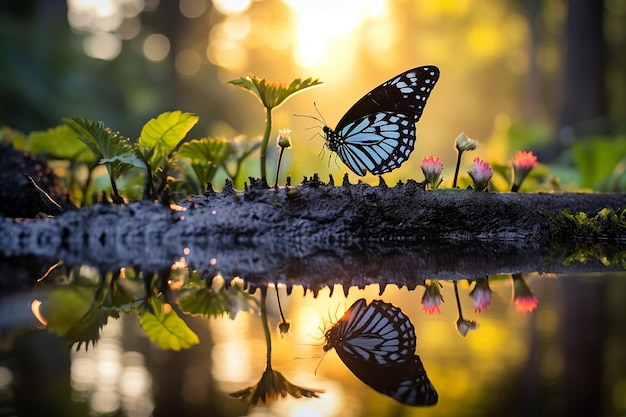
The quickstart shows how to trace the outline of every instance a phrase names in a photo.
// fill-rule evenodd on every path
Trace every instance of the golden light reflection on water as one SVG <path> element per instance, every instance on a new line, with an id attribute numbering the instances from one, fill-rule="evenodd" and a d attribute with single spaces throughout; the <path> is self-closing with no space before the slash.
<path id="1" fill-rule="evenodd" d="M 70 373 L 73 396 L 78 402 L 87 402 L 95 415 L 116 413 L 121 409 L 128 417 L 142 417 L 151 415 L 154 405 L 152 395 L 152 378 L 146 367 L 143 354 L 132 351 L 124 351 L 121 344 L 123 319 L 110 321 L 102 330 L 100 334 L 100 341 L 97 346 L 89 350 L 72 351 Z"/>
<path id="2" fill-rule="evenodd" d="M 323 356 L 324 333 L 354 301 L 362 297 L 368 300 L 381 299 L 400 307 L 416 327 L 417 351 L 432 382 L 439 392 L 440 404 L 419 413 L 431 415 L 454 414 L 460 411 L 455 404 L 482 404 L 486 389 L 496 389 L 506 375 L 523 368 L 528 361 L 530 349 L 528 337 L 534 329 L 543 337 L 550 337 L 558 325 L 556 313 L 547 306 L 537 311 L 535 316 L 516 313 L 511 300 L 512 283 L 506 278 L 492 281 L 493 299 L 491 309 L 475 314 L 469 293 L 473 286 L 461 281 L 459 287 L 464 317 L 480 322 L 479 329 L 462 338 L 455 328 L 457 313 L 452 282 L 442 282 L 443 305 L 441 314 L 429 315 L 422 311 L 421 300 L 423 287 L 413 291 L 388 285 L 381 297 L 379 285 L 371 285 L 361 289 L 351 289 L 346 298 L 341 286 L 320 289 L 315 299 L 310 291 L 303 297 L 303 288 L 296 286 L 288 297 L 284 285 L 277 286 L 286 321 L 291 322 L 290 335 L 283 339 L 274 329 L 281 320 L 274 286 L 269 288 L 267 299 L 268 318 L 273 340 L 273 367 L 292 382 L 305 387 L 324 390 L 319 399 L 281 399 L 270 404 L 251 409 L 249 415 L 310 416 L 327 417 L 373 415 L 386 412 L 398 406 L 394 400 L 374 392 L 362 383 L 347 369 L 333 349 Z M 95 414 L 105 414 L 123 410 L 129 416 L 148 416 L 154 407 L 152 380 L 142 353 L 122 350 L 122 319 L 110 321 L 104 328 L 98 346 L 94 349 L 72 353 L 71 379 L 75 400 L 88 403 Z M 239 313 L 233 321 L 226 317 L 205 321 L 212 342 L 205 355 L 198 356 L 199 362 L 187 368 L 181 389 L 185 403 L 201 407 L 209 406 L 205 395 L 213 379 L 226 402 L 236 400 L 228 398 L 227 394 L 255 383 L 265 368 L 266 348 L 260 317 L 255 314 Z M 549 379 L 557 378 L 562 371 L 563 365 L 560 351 L 544 350 L 539 366 L 542 376 Z M 535 281 L 531 278 L 528 283 L 532 287 Z"/>
<path id="3" fill-rule="evenodd" d="M 250 332 L 252 326 L 259 320 L 248 314 L 238 314 L 234 320 L 224 317 L 209 320 L 208 324 L 214 344 L 211 350 L 211 372 L 219 387 L 223 392 L 228 393 L 240 388 L 242 384 L 246 384 L 253 379 L 257 377 L 253 370 L 264 368 L 264 342 L 261 334 L 255 335 Z"/>

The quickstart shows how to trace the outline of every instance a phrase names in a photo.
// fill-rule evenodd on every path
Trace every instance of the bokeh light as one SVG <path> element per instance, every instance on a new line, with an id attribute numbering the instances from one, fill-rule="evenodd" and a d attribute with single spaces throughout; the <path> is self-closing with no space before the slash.
<path id="1" fill-rule="evenodd" d="M 171 45 L 169 39 L 165 35 L 161 34 L 150 34 L 145 40 L 143 44 L 143 52 L 146 57 L 147 58 L 152 61 L 161 61 L 165 59 L 168 55 L 170 51 Z"/>

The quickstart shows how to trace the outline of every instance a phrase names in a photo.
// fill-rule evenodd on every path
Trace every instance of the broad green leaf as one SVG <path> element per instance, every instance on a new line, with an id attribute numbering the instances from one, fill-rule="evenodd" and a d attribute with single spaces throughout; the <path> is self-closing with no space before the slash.
<path id="1" fill-rule="evenodd" d="M 605 181 L 611 177 L 615 168 L 620 161 L 626 154 L 626 137 L 615 136 L 613 137 L 596 136 L 582 138 L 573 144 L 572 149 L 576 165 L 581 175 L 583 187 L 593 187 L 597 190 L 601 190 L 603 180 Z"/>
<path id="2" fill-rule="evenodd" d="M 30 144 L 26 135 L 22 132 L 11 128 L 7 126 L 0 126 L 0 143 L 7 143 L 12 145 L 16 149 L 30 151 Z"/>
<path id="3" fill-rule="evenodd" d="M 77 132 L 66 124 L 44 131 L 32 132 L 29 136 L 29 148 L 33 153 L 40 154 L 45 154 L 48 158 L 53 159 L 67 160 L 75 162 L 90 163 L 94 162 L 94 157 L 92 153 L 85 143 L 79 139 Z"/>
<path id="4" fill-rule="evenodd" d="M 180 111 L 161 113 L 157 118 L 153 118 L 144 125 L 139 138 L 139 146 L 147 148 L 156 148 L 162 156 L 166 156 L 170 154 L 199 120 L 199 117 L 191 113 L 184 113 Z"/>
<path id="5" fill-rule="evenodd" d="M 191 167 L 199 185 L 203 190 L 208 182 L 211 182 L 221 164 L 228 158 L 233 151 L 233 147 L 229 141 L 225 139 L 207 138 L 197 140 L 193 140 L 182 145 L 177 154 L 180 159 L 188 159 Z"/>
<path id="6" fill-rule="evenodd" d="M 152 311 L 146 307 L 140 314 L 139 322 L 142 328 L 150 340 L 158 344 L 161 348 L 178 351 L 199 344 L 199 338 L 176 313 L 170 306 L 165 304 L 160 299 L 152 297 L 149 301 Z"/>
<path id="7" fill-rule="evenodd" d="M 204 138 L 190 141 L 183 144 L 178 152 L 178 157 L 188 158 L 192 160 L 192 162 L 209 163 L 217 166 L 227 159 L 232 151 L 232 146 L 229 140 L 214 138 Z"/>

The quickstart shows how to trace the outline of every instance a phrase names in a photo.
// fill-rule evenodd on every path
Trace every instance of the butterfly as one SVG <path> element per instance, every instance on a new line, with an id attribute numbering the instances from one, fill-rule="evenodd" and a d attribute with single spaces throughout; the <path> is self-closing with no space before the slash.
<path id="1" fill-rule="evenodd" d="M 391 397 L 406 405 L 432 405 L 437 403 L 438 395 L 427 375 L 419 356 L 415 355 L 416 343 L 415 329 L 409 319 L 399 308 L 379 300 L 374 300 L 368 305 L 365 299 L 358 299 L 325 334 L 326 345 L 322 348 L 325 352 L 334 348 L 342 361 L 360 380 L 375 390 Z"/>
<path id="2" fill-rule="evenodd" d="M 325 136 L 325 145 L 331 152 L 336 152 L 340 159 L 357 175 L 364 176 L 368 171 L 376 175 L 387 173 L 397 168 L 408 159 L 414 148 L 416 138 L 415 123 L 419 121 L 428 98 L 439 77 L 439 69 L 435 66 L 422 66 L 405 71 L 370 91 L 348 110 L 338 123 L 335 130 L 325 125 L 322 129 Z"/>

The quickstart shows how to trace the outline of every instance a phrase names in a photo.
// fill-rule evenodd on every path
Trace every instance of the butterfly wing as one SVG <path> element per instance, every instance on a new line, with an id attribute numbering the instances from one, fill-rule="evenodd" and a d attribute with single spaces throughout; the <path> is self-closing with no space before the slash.
<path id="1" fill-rule="evenodd" d="M 387 81 L 372 90 L 351 107 L 337 124 L 336 130 L 341 131 L 345 126 L 354 121 L 378 112 L 387 112 L 404 114 L 412 118 L 414 124 L 421 116 L 428 97 L 439 77 L 439 69 L 435 66 L 422 66 L 406 71 Z"/>
<path id="2" fill-rule="evenodd" d="M 341 119 L 334 131 L 325 125 L 326 143 L 331 151 L 337 152 L 340 158 L 353 172 L 363 177 L 368 171 L 375 175 L 380 175 L 394 170 L 407 160 L 414 148 L 415 140 L 415 124 L 420 118 L 427 100 L 439 76 L 439 70 L 434 65 L 414 68 L 398 75 L 372 90 L 351 107 Z"/>
<path id="3" fill-rule="evenodd" d="M 431 405 L 437 403 L 438 399 L 437 393 L 427 376 L 420 358 L 415 354 L 416 340 L 414 328 L 408 317 L 397 307 L 379 300 L 373 301 L 368 305 L 364 299 L 359 299 L 348 309 L 337 323 L 325 333 L 326 340 L 325 351 L 334 348 L 342 361 L 360 380 L 377 391 L 389 396 L 407 405 Z"/>
<path id="4" fill-rule="evenodd" d="M 368 170 L 373 174 L 378 175 L 391 171 L 397 168 L 407 159 L 414 148 L 415 140 L 415 126 L 410 117 L 404 114 L 388 112 L 379 112 L 367 116 L 350 123 L 336 133 L 341 139 L 336 142 L 335 150 L 343 162 L 354 172 L 360 176 L 364 176 Z"/>
<path id="5" fill-rule="evenodd" d="M 385 365 L 375 364 L 355 358 L 351 358 L 344 362 L 354 375 L 371 388 L 404 404 L 414 406 L 435 405 L 438 401 L 438 393 L 430 381 L 419 356 L 415 355 L 407 361 Z"/>
<path id="6" fill-rule="evenodd" d="M 416 344 L 416 340 L 414 328 L 407 316 L 397 307 L 379 300 L 372 301 L 368 306 L 364 299 L 359 299 L 344 314 L 341 319 L 325 334 L 327 343 L 324 349 L 335 348 L 340 358 L 346 362 L 345 358 L 356 358 L 360 360 L 382 364 L 388 364 L 406 360 L 414 355 Z"/>

